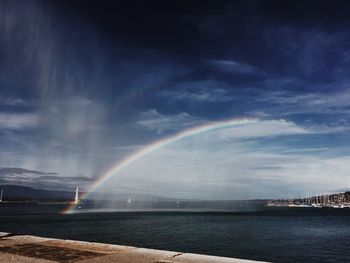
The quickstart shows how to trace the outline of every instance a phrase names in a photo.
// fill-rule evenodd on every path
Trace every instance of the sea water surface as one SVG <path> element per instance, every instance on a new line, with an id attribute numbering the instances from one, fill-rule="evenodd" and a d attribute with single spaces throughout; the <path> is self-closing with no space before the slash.
<path id="1" fill-rule="evenodd" d="M 26 234 L 57 238 L 71 239 L 159 249 L 248 259 L 278 262 L 350 262 L 350 209 L 316 210 L 293 210 L 242 213 L 178 212 L 121 212 L 99 213 L 85 213 L 66 215 L 47 213 L 29 213 L 25 214 L 0 212 L 0 231 L 18 234 Z"/>

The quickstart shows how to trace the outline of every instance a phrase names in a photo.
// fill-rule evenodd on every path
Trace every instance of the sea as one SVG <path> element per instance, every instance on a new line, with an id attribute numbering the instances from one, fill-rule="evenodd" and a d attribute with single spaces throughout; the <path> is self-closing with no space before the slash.
<path id="1" fill-rule="evenodd" d="M 183 252 L 275 262 L 350 262 L 350 209 L 290 209 L 253 212 L 209 212 L 187 211 L 156 211 L 138 212 L 134 211 L 112 212 L 99 212 L 68 214 L 59 214 L 45 208 L 22 208 L 18 206 L 11 209 L 0 207 L 0 231 L 21 234 L 116 244 Z"/>

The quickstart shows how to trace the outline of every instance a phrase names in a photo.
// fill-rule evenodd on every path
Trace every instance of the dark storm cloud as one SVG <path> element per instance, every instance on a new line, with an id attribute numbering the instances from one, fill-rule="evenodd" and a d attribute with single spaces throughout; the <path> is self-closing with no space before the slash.
<path id="1" fill-rule="evenodd" d="M 120 3 L 113 1 L 104 1 L 97 3 L 93 1 L 70 1 L 62 4 L 58 1 L 58 6 L 62 8 L 61 12 L 67 12 L 77 20 L 90 23 L 99 30 L 104 37 L 115 43 L 124 43 L 133 47 L 144 49 L 151 49 L 167 53 L 169 58 L 180 57 L 187 63 L 195 65 L 203 59 L 223 60 L 232 59 L 237 59 L 243 63 L 285 73 L 285 65 L 296 63 L 295 56 L 298 52 L 303 57 L 307 52 L 306 61 L 310 56 L 316 58 L 316 54 L 308 53 L 308 48 L 317 47 L 317 43 L 322 44 L 314 52 L 324 48 L 341 48 L 341 44 L 334 43 L 324 47 L 324 39 L 330 36 L 334 36 L 332 42 L 338 42 L 342 37 L 335 36 L 340 32 L 345 30 L 350 21 L 347 15 L 350 7 L 346 1 L 337 1 L 337 4 L 332 4 L 328 1 L 286 1 L 282 3 L 278 1 L 221 1 L 209 2 L 185 1 L 168 2 L 158 1 L 133 1 Z M 330 56 L 338 51 L 332 49 L 332 53 L 326 52 Z M 306 42 L 309 46 L 303 47 Z"/>
<path id="2" fill-rule="evenodd" d="M 141 83 L 143 87 L 147 85 L 142 76 L 153 63 L 170 68 L 173 74 L 163 75 L 163 81 L 155 82 L 156 76 L 161 74 L 159 68 L 154 68 L 145 79 L 151 79 L 152 93 L 141 92 L 137 99 L 141 99 L 137 104 L 144 110 L 154 107 L 153 92 L 183 93 L 183 86 L 197 86 L 204 81 L 215 83 L 225 82 L 228 90 L 262 89 L 260 93 L 267 97 L 276 90 L 287 89 L 292 96 L 315 91 L 327 94 L 343 88 L 339 81 L 349 81 L 349 36 L 348 24 L 350 20 L 346 14 L 350 11 L 350 5 L 345 1 L 338 1 L 336 5 L 326 1 L 287 1 L 282 4 L 278 1 L 218 1 L 207 3 L 190 2 L 135 1 L 120 3 L 112 1 L 104 1 L 97 3 L 93 1 L 58 2 L 54 5 L 58 14 L 68 15 L 70 23 L 81 24 L 98 32 L 100 38 L 111 47 L 108 51 L 110 59 L 131 61 L 132 69 L 127 72 L 123 63 L 119 66 L 112 61 L 112 68 L 118 70 L 125 80 L 113 77 L 108 81 L 114 88 L 105 87 L 105 95 L 115 96 L 126 90 L 126 94 Z M 178 114 L 178 108 L 184 105 L 171 103 L 166 105 L 157 105 L 159 112 Z M 135 70 L 134 63 L 144 65 L 140 71 Z M 204 89 L 221 91 L 215 86 L 206 86 Z M 189 114 L 201 114 L 186 106 Z M 267 108 L 260 102 L 256 102 L 256 108 Z M 236 94 L 237 101 L 241 98 L 240 94 Z M 243 114 L 247 110 L 237 110 Z M 333 88 L 326 87 L 328 82 Z M 229 115 L 230 110 L 225 107 Z M 134 79 L 135 83 L 129 80 Z"/>
<path id="3" fill-rule="evenodd" d="M 124 41 L 135 47 L 144 48 L 153 48 L 171 51 L 177 50 L 185 55 L 192 51 L 195 51 L 196 38 L 198 32 L 194 23 L 185 17 L 194 14 L 200 15 L 203 13 L 213 12 L 225 8 L 225 2 L 207 3 L 188 2 L 184 3 L 185 2 L 141 1 L 117 2 L 113 1 L 76 1 L 67 1 L 62 6 L 62 1 L 58 1 L 58 7 L 62 8 L 61 12 L 67 12 L 73 17 L 78 20 L 83 18 L 83 21 L 88 22 L 95 26 L 104 34 L 106 38 L 119 43 Z"/>
<path id="4" fill-rule="evenodd" d="M 50 20 L 55 27 L 45 27 L 39 31 L 43 37 L 40 53 L 45 63 L 41 65 L 42 89 L 51 89 L 54 97 L 81 94 L 89 98 L 102 99 L 103 103 L 115 100 L 140 87 L 151 86 L 156 89 L 174 89 L 180 86 L 183 81 L 208 81 L 227 82 L 230 89 L 242 89 L 253 85 L 265 90 L 272 87 L 260 83 L 278 78 L 293 78 L 305 83 L 298 86 L 290 86 L 296 93 L 311 89 L 319 90 L 315 83 L 324 83 L 346 78 L 350 74 L 346 69 L 349 63 L 348 40 L 349 35 L 346 25 L 349 19 L 344 15 L 349 6 L 346 2 L 330 7 L 329 2 L 311 1 L 305 4 L 300 1 L 289 1 L 282 5 L 277 1 L 218 1 L 207 3 L 190 2 L 134 1 L 123 3 L 112 1 L 55 1 L 51 2 L 41 1 L 43 13 L 48 10 L 52 13 Z M 45 58 L 53 58 L 55 63 L 49 66 Z M 141 101 L 140 107 L 149 108 L 147 101 Z M 172 72 L 164 74 L 161 68 L 167 68 Z M 47 48 L 52 41 L 54 53 Z M 285 88 L 285 86 L 277 85 L 275 89 Z M 103 92 L 96 87 L 103 86 Z M 149 95 L 141 93 L 140 98 Z M 56 21 L 63 20 L 59 26 Z M 159 81 L 160 75 L 164 79 Z"/>

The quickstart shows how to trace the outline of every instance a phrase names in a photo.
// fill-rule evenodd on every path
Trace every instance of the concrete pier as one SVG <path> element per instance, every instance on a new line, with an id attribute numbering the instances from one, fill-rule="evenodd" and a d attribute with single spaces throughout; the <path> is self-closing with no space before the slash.
<path id="1" fill-rule="evenodd" d="M 13 235 L 9 233 L 0 232 L 0 262 L 17 263 L 22 263 L 37 262 L 41 263 L 58 262 L 110 263 L 110 262 L 117 263 L 239 263 L 258 262 L 255 261 L 231 258 L 201 255 L 197 254 L 186 253 L 149 249 L 135 247 L 86 242 L 80 241 L 64 240 L 24 235 Z"/>

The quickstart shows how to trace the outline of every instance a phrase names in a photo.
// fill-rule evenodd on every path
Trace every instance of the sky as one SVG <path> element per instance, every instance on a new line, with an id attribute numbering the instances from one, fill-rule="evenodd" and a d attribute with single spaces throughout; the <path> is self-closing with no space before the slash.
<path id="1" fill-rule="evenodd" d="M 340 191 L 350 188 L 350 18 L 350 4 L 346 1 L 133 1 L 119 3 L 115 1 L 48 1 L 0 0 L 0 184 L 17 184 L 42 188 L 70 190 L 78 186 L 84 191 L 119 161 L 153 143 L 183 131 L 214 122 L 238 119 L 246 119 L 252 121 L 223 129 L 217 129 L 179 140 L 142 157 L 108 179 L 96 191 L 144 193 L 177 198 L 219 199 L 272 198 Z"/>

